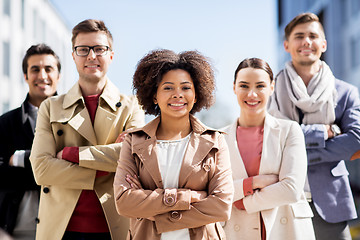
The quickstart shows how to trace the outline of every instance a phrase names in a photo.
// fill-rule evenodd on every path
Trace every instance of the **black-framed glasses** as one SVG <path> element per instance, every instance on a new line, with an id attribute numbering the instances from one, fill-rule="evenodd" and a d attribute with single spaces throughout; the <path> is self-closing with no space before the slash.
<path id="1" fill-rule="evenodd" d="M 96 54 L 94 55 L 101 56 L 106 55 L 109 50 L 111 50 L 110 47 L 103 45 L 90 46 L 80 45 L 82 46 L 78 46 L 74 47 L 74 50 L 77 56 L 88 56 L 88 55 L 91 49 Z"/>

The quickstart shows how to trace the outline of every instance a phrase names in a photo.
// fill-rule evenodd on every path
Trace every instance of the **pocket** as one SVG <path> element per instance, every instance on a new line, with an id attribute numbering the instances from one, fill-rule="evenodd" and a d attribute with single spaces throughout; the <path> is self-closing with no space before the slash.
<path id="1" fill-rule="evenodd" d="M 295 219 L 296 218 L 310 218 L 314 216 L 312 211 L 307 201 L 302 201 L 292 204 L 290 204 L 292 211 Z"/>
<path id="2" fill-rule="evenodd" d="M 347 169 L 344 161 L 343 160 L 339 162 L 331 171 L 331 172 L 334 177 L 345 176 L 349 175 L 349 173 Z"/>

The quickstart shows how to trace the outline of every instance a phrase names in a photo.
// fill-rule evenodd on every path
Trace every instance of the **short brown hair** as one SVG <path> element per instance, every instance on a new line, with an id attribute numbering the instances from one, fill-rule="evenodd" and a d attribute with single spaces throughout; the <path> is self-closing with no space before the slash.
<path id="1" fill-rule="evenodd" d="M 140 104 L 144 108 L 145 113 L 154 115 L 156 116 L 160 114 L 159 106 L 154 103 L 153 99 L 157 91 L 158 85 L 161 82 L 163 75 L 171 70 L 180 69 L 187 71 L 190 75 L 193 81 L 197 100 L 190 113 L 194 113 L 199 111 L 203 108 L 209 109 L 214 102 L 215 81 L 213 69 L 208 58 L 196 51 L 187 51 L 177 54 L 171 50 L 163 49 L 159 49 L 150 52 L 138 62 L 136 70 L 133 77 L 133 89 L 136 94 Z"/>
<path id="2" fill-rule="evenodd" d="M 318 23 L 323 34 L 323 38 L 325 39 L 325 34 L 323 26 L 319 20 L 318 16 L 313 13 L 302 13 L 298 15 L 293 19 L 289 22 L 285 28 L 285 40 L 288 40 L 292 31 L 297 25 L 310 22 L 316 22 Z"/>
<path id="3" fill-rule="evenodd" d="M 271 83 L 273 80 L 273 74 L 272 70 L 267 62 L 259 58 L 246 58 L 240 63 L 235 71 L 234 78 L 234 84 L 235 84 L 238 72 L 242 69 L 249 68 L 260 69 L 265 71 L 269 75 L 270 81 Z"/>
<path id="4" fill-rule="evenodd" d="M 109 44 L 110 49 L 112 49 L 113 41 L 112 35 L 108 29 L 105 25 L 105 23 L 101 20 L 92 19 L 88 19 L 81 22 L 74 27 L 72 31 L 72 47 L 74 48 L 76 37 L 77 37 L 79 33 L 101 32 L 103 32 L 106 34 Z"/>

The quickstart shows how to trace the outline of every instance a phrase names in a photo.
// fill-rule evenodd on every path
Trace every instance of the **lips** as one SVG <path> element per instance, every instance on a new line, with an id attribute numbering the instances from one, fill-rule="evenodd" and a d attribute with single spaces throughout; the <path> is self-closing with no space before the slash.
<path id="1" fill-rule="evenodd" d="M 258 106 L 256 105 L 260 104 L 260 101 L 245 101 L 246 104 L 252 107 L 254 106 Z"/>

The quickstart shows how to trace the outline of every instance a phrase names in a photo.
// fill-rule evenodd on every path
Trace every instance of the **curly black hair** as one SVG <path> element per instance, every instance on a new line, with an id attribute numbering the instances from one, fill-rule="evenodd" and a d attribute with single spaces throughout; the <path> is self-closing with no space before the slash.
<path id="1" fill-rule="evenodd" d="M 209 59 L 197 51 L 186 51 L 178 54 L 170 50 L 164 49 L 158 49 L 150 52 L 138 62 L 136 70 L 133 77 L 133 89 L 137 97 L 145 112 L 156 116 L 160 114 L 160 108 L 154 103 L 153 98 L 157 91 L 158 85 L 161 82 L 163 75 L 171 70 L 180 69 L 187 71 L 190 75 L 193 81 L 197 100 L 190 113 L 194 113 L 199 111 L 203 108 L 209 109 L 215 100 L 214 92 L 215 86 L 214 72 Z"/>

